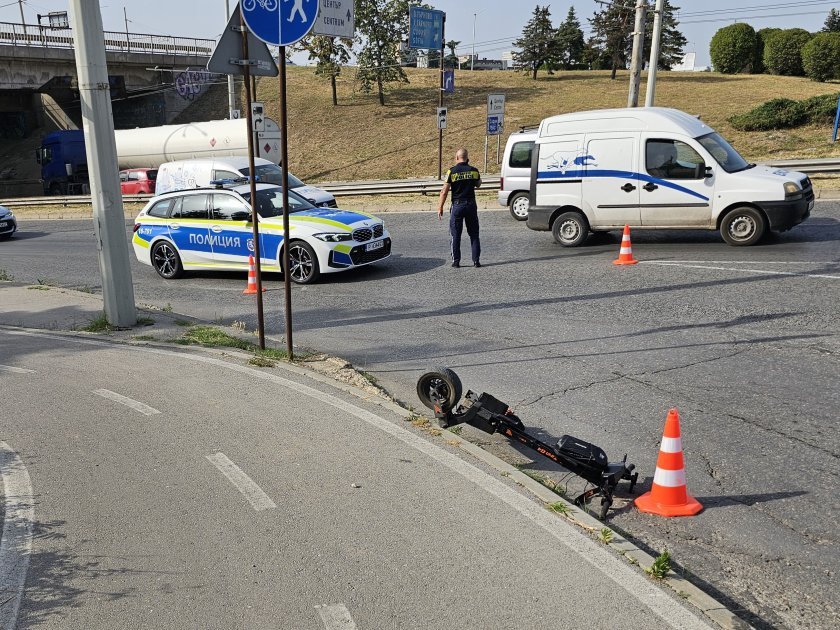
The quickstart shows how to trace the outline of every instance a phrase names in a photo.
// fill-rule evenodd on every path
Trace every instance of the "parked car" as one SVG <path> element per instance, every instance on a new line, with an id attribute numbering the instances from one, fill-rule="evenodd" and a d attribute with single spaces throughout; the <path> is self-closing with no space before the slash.
<path id="1" fill-rule="evenodd" d="M 0 206 L 0 239 L 10 239 L 17 229 L 16 219 L 12 211 L 4 206 Z"/>
<path id="2" fill-rule="evenodd" d="M 528 212 L 528 227 L 535 230 L 551 230 L 556 242 L 567 247 L 583 244 L 590 232 L 617 230 L 627 225 L 653 229 L 696 229 L 717 230 L 729 245 L 743 246 L 756 244 L 768 230 L 786 231 L 810 217 L 815 198 L 811 181 L 804 173 L 748 163 L 727 141 L 697 117 L 671 108 L 647 108 L 595 110 L 549 117 L 541 122 L 535 149 L 539 154 L 532 164 L 532 205 Z"/>
<path id="3" fill-rule="evenodd" d="M 535 128 L 524 127 L 518 132 L 512 133 L 508 138 L 504 152 L 501 170 L 500 189 L 498 193 L 498 200 L 500 205 L 509 207 L 512 217 L 519 221 L 527 221 L 530 194 L 531 164 L 533 149 L 538 135 Z"/>
<path id="4" fill-rule="evenodd" d="M 169 192 L 152 198 L 136 218 L 132 242 L 136 257 L 142 263 L 153 266 L 160 276 L 166 279 L 176 278 L 189 269 L 247 270 L 253 247 L 249 183 Z M 293 191 L 289 191 L 291 240 L 289 250 L 291 279 L 300 285 L 314 282 L 322 274 L 333 273 L 372 263 L 391 256 L 391 239 L 381 220 L 371 215 L 331 208 L 317 208 Z M 284 236 L 282 187 L 258 182 L 256 204 L 260 225 L 260 261 L 262 271 L 281 271 Z"/>
<path id="5" fill-rule="evenodd" d="M 134 168 L 120 171 L 120 181 L 121 191 L 123 195 L 130 194 L 155 194 L 156 187 L 157 169 Z"/>
<path id="6" fill-rule="evenodd" d="M 186 160 L 165 163 L 160 166 L 157 180 L 158 194 L 174 190 L 210 186 L 212 181 L 233 180 L 250 175 L 248 158 L 232 156 L 223 158 L 209 158 Z M 289 172 L 289 188 L 305 198 L 313 205 L 319 207 L 337 207 L 335 197 L 325 190 L 306 184 Z M 259 182 L 278 185 L 282 185 L 282 171 L 278 165 L 266 159 L 254 158 L 255 170 Z"/>

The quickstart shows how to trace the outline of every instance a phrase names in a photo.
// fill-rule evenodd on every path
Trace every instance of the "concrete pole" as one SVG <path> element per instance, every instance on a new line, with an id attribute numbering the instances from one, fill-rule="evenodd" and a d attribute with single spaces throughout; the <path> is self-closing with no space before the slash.
<path id="1" fill-rule="evenodd" d="M 656 79 L 660 51 L 662 26 L 664 6 L 664 0 L 656 0 L 650 57 L 646 93 L 645 106 L 650 107 L 654 106 Z"/>
<path id="2" fill-rule="evenodd" d="M 229 119 L 232 119 L 234 110 L 236 109 L 235 92 L 234 76 L 229 74 L 227 77 L 228 93 Z M 225 0 L 225 26 L 230 18 L 229 0 Z"/>
<path id="3" fill-rule="evenodd" d="M 635 20 L 635 25 L 633 35 L 633 43 L 630 74 L 630 83 L 627 107 L 637 107 L 639 92 L 642 61 L 642 51 L 644 40 L 644 36 L 646 12 L 646 0 L 637 0 Z"/>
<path id="4" fill-rule="evenodd" d="M 475 48 L 476 30 L 477 13 L 474 13 L 473 35 L 472 50 L 470 68 L 471 72 L 474 70 Z"/>
<path id="5" fill-rule="evenodd" d="M 119 180 L 118 161 L 115 143 L 112 108 L 103 34 L 104 29 L 99 4 L 88 0 L 70 0 L 69 6 L 73 29 L 77 74 L 92 200 L 94 234 L 98 250 L 105 316 L 110 324 L 117 327 L 132 327 L 137 321 L 122 198 Z"/>

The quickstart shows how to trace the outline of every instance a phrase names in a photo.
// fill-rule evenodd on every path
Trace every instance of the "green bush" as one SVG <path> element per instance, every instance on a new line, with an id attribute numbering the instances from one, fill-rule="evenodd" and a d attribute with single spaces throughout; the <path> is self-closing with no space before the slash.
<path id="1" fill-rule="evenodd" d="M 807 118 L 807 122 L 812 124 L 829 123 L 833 123 L 836 113 L 839 94 L 827 94 L 809 98 L 801 102 Z"/>
<path id="2" fill-rule="evenodd" d="M 761 131 L 795 127 L 806 123 L 806 112 L 801 102 L 783 98 L 779 98 L 767 102 L 746 113 L 733 116 L 728 121 L 737 129 L 743 131 Z"/>
<path id="3" fill-rule="evenodd" d="M 758 48 L 758 40 L 755 30 L 746 23 L 737 23 L 719 29 L 712 38 L 710 45 L 710 57 L 715 70 L 722 73 L 731 74 L 742 72 L 752 72 L 760 66 L 755 56 Z"/>
<path id="4" fill-rule="evenodd" d="M 840 77 L 840 33 L 823 32 L 816 35 L 803 47 L 802 54 L 803 69 L 806 76 L 816 81 L 824 82 L 831 79 Z"/>
<path id="5" fill-rule="evenodd" d="M 802 64 L 802 50 L 812 37 L 808 31 L 798 28 L 779 31 L 771 35 L 765 43 L 763 54 L 763 64 L 767 71 L 773 74 L 788 76 L 804 76 Z"/>
<path id="6" fill-rule="evenodd" d="M 757 31 L 757 41 L 756 56 L 757 64 L 753 71 L 756 73 L 762 73 L 767 72 L 763 62 L 764 51 L 768 40 L 774 35 L 782 31 L 784 29 L 772 27 L 767 27 Z"/>

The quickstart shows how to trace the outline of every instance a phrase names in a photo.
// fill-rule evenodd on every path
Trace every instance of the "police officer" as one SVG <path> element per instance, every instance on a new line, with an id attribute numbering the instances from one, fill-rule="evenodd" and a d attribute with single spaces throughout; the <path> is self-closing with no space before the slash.
<path id="1" fill-rule="evenodd" d="M 464 222 L 471 242 L 472 258 L 474 267 L 481 267 L 480 256 L 479 224 L 475 194 L 475 189 L 480 187 L 481 183 L 480 173 L 476 168 L 469 165 L 469 157 L 467 149 L 459 148 L 456 153 L 456 164 L 448 170 L 440 196 L 438 208 L 439 220 L 443 215 L 444 207 L 448 194 L 452 190 L 452 204 L 450 212 L 450 224 L 452 267 L 459 268 L 461 259 L 460 244 Z"/>

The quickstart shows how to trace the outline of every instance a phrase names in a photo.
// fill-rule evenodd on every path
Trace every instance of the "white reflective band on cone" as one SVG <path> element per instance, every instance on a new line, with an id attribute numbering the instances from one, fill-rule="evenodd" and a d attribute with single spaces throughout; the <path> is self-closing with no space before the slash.
<path id="1" fill-rule="evenodd" d="M 665 487 L 676 487 L 685 486 L 686 484 L 685 470 L 683 469 L 678 471 L 663 469 L 656 467 L 653 483 Z"/>
<path id="2" fill-rule="evenodd" d="M 629 247 L 621 247 L 620 252 L 620 254 L 628 254 L 632 252 L 631 248 Z"/>
<path id="3" fill-rule="evenodd" d="M 671 438 L 663 436 L 660 448 L 660 452 L 671 453 L 677 453 L 682 451 L 681 438 Z"/>

